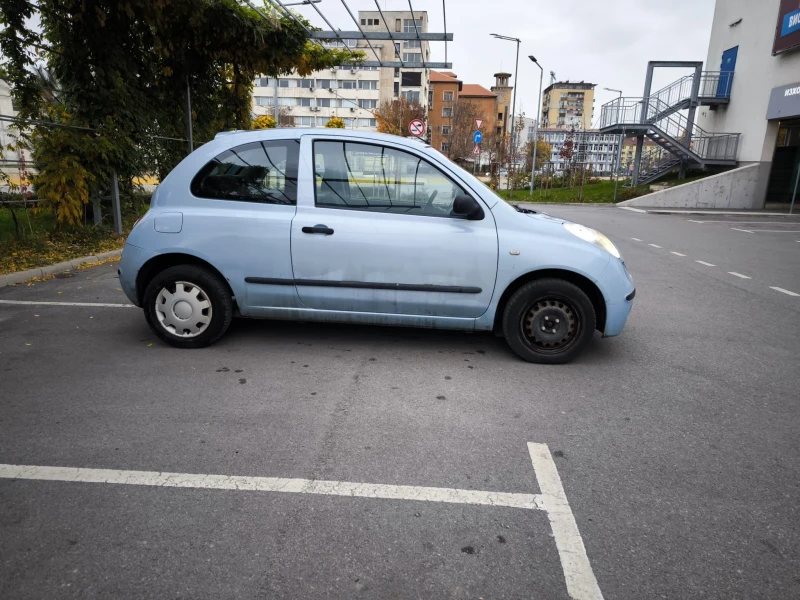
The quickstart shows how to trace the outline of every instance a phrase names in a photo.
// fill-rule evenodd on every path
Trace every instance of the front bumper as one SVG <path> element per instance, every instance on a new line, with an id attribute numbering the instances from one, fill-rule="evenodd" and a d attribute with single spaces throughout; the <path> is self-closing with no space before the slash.
<path id="1" fill-rule="evenodd" d="M 627 270 L 622 260 L 612 258 L 602 275 L 600 283 L 606 302 L 606 319 L 603 337 L 613 337 L 621 333 L 631 312 L 636 291 L 633 279 Z"/>

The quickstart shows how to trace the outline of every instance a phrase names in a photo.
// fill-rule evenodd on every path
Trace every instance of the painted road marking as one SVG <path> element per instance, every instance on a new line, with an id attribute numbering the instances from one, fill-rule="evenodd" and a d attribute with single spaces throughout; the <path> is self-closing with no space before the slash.
<path id="1" fill-rule="evenodd" d="M 770 286 L 770 289 L 772 289 L 788 295 L 796 297 L 800 297 L 800 294 L 784 289 L 783 288 Z"/>
<path id="2" fill-rule="evenodd" d="M 735 272 L 727 272 L 730 274 L 743 279 L 751 279 L 751 277 Z"/>
<path id="3" fill-rule="evenodd" d="M 750 232 L 757 233 L 800 233 L 800 230 L 755 230 Z"/>
<path id="4" fill-rule="evenodd" d="M 647 245 L 654 247 L 655 248 L 662 248 L 661 246 L 654 244 L 651 243 Z"/>
<path id="5" fill-rule="evenodd" d="M 755 233 L 751 230 L 748 230 L 735 228 L 731 228 L 731 230 L 732 230 L 749 233 Z"/>
<path id="6" fill-rule="evenodd" d="M 717 223 L 736 224 L 740 225 L 755 224 L 780 224 L 795 225 L 798 223 L 788 222 L 789 221 L 772 222 L 756 221 L 746 222 L 735 220 L 711 220 L 707 221 L 691 221 L 698 223 Z"/>
<path id="7" fill-rule="evenodd" d="M 648 212 L 646 210 L 630 207 L 625 207 L 621 206 L 617 208 L 621 209 L 639 213 L 644 213 Z"/>
<path id="8" fill-rule="evenodd" d="M 543 509 L 541 497 L 533 494 L 491 492 L 459 489 L 398 485 L 391 485 L 270 477 L 229 476 L 223 475 L 62 467 L 0 464 L 0 478 L 92 483 L 141 485 L 146 486 L 310 494 L 370 498 L 411 500 L 433 502 L 497 506 L 526 509 Z"/>
<path id="9" fill-rule="evenodd" d="M 632 237 L 631 239 L 638 242 L 642 242 L 642 240 L 638 238 Z"/>
<path id="10" fill-rule="evenodd" d="M 0 478 L 45 481 L 132 485 L 175 488 L 209 489 L 239 491 L 289 493 L 461 504 L 540 510 L 547 512 L 569 595 L 575 600 L 603 600 L 602 594 L 590 564 L 583 541 L 548 446 L 540 443 L 528 443 L 528 449 L 541 494 L 510 493 L 403 485 L 393 485 L 269 477 L 239 476 L 46 466 L 0 464 Z"/>
<path id="11" fill-rule="evenodd" d="M 699 260 L 696 260 L 697 263 L 710 267 L 715 267 L 716 265 L 703 261 Z"/>
<path id="12" fill-rule="evenodd" d="M 689 218 L 688 222 L 694 222 L 692 223 L 702 224 L 706 222 L 704 221 L 692 220 L 690 219 Z"/>
<path id="13" fill-rule="evenodd" d="M 571 598 L 578 600 L 602 600 L 603 596 L 591 567 L 580 532 L 570 507 L 553 459 L 546 444 L 528 443 L 528 447 L 534 469 L 541 491 L 541 500 L 548 516 L 566 580 L 567 590 Z"/>
<path id="14" fill-rule="evenodd" d="M 671 252 L 671 253 L 677 256 L 684 257 L 687 255 L 678 252 L 672 251 Z"/>
<path id="15" fill-rule="evenodd" d="M 78 302 L 65 302 L 43 301 L 4 300 L 0 300 L 0 304 L 17 305 L 36 305 L 69 306 L 92 307 L 102 307 L 123 308 L 127 308 L 131 307 L 136 308 L 133 304 L 96 303 Z"/>

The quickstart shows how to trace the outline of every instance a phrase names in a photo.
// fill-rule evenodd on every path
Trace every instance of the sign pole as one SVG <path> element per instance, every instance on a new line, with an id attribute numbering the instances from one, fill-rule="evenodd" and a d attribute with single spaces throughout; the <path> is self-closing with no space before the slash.
<path id="1" fill-rule="evenodd" d="M 798 170 L 795 183 L 794 190 L 789 210 L 789 214 L 793 214 L 793 209 L 795 202 L 798 190 L 798 184 L 800 184 L 800 163 L 798 163 Z"/>

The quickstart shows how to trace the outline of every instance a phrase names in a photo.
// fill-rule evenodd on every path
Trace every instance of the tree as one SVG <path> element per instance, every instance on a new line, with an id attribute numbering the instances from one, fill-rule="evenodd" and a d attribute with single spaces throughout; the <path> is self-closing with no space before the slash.
<path id="1" fill-rule="evenodd" d="M 310 42 L 302 23 L 264 7 L 259 12 L 234 0 L 129 0 L 117 3 L 100 0 L 0 0 L 0 77 L 10 83 L 20 119 L 51 120 L 63 126 L 60 134 L 47 133 L 54 127 L 36 126 L 25 130 L 22 120 L 18 123 L 26 138 L 34 144 L 34 155 L 40 174 L 33 184 L 46 187 L 52 195 L 47 196 L 57 207 L 60 222 L 76 223 L 87 198 L 105 187 L 114 171 L 119 175 L 121 185 L 139 175 L 156 172 L 161 178 L 185 155 L 185 101 L 187 88 L 191 89 L 194 138 L 202 143 L 224 129 L 249 129 L 253 80 L 258 74 L 283 75 L 295 71 L 302 75 L 354 60 L 346 49 L 327 50 Z M 47 93 L 34 67 L 44 63 L 61 86 L 57 99 Z M 27 26 L 38 18 L 40 29 Z"/>
<path id="2" fill-rule="evenodd" d="M 325 126 L 327 128 L 345 129 L 345 123 L 343 119 L 335 116 L 329 119 Z"/>
<path id="3" fill-rule="evenodd" d="M 452 104 L 452 116 L 449 123 L 451 130 L 449 138 L 450 147 L 447 156 L 455 161 L 463 161 L 471 158 L 474 145 L 473 135 L 475 131 L 475 118 L 487 119 L 485 115 L 481 114 L 478 104 L 470 100 L 460 98 Z M 489 144 L 488 140 L 482 143 L 482 148 Z"/>
<path id="4" fill-rule="evenodd" d="M 276 127 L 276 122 L 274 116 L 270 115 L 261 115 L 252 121 L 251 129 L 271 129 Z"/>
<path id="5" fill-rule="evenodd" d="M 397 99 L 383 101 L 378 108 L 373 112 L 378 122 L 377 132 L 386 133 L 407 137 L 411 136 L 408 127 L 411 121 L 415 119 L 425 121 L 426 117 L 426 112 L 424 107 L 417 102 L 409 101 L 402 97 Z"/>

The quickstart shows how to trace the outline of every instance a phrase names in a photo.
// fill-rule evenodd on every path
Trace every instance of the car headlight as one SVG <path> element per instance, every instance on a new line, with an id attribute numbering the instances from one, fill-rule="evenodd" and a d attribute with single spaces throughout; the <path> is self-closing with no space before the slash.
<path id="1" fill-rule="evenodd" d="M 574 235 L 585 241 L 589 242 L 604 249 L 617 259 L 622 257 L 613 243 L 603 234 L 593 229 L 574 223 L 564 223 L 565 229 Z"/>

